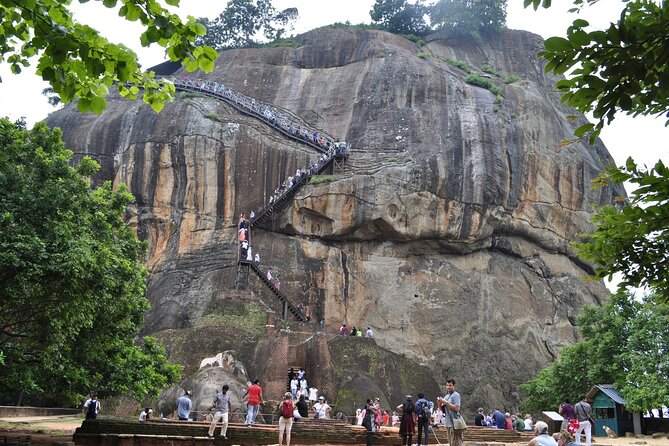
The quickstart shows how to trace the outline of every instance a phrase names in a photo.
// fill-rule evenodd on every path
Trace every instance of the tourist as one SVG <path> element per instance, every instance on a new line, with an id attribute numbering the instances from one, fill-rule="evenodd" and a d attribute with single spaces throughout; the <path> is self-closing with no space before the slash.
<path id="1" fill-rule="evenodd" d="M 357 336 L 357 333 L 358 331 L 355 326 L 351 329 L 350 335 L 353 336 Z"/>
<path id="2" fill-rule="evenodd" d="M 246 391 L 242 397 L 243 398 L 248 395 L 247 408 L 247 416 L 245 422 L 246 425 L 250 427 L 255 423 L 259 410 L 260 405 L 265 403 L 264 402 L 262 393 L 262 389 L 259 384 L 259 380 L 255 379 L 250 387 Z"/>
<path id="3" fill-rule="evenodd" d="M 414 417 L 415 411 L 415 406 L 412 400 L 412 395 L 407 395 L 404 403 L 403 403 L 396 407 L 398 411 L 402 411 L 402 414 L 400 423 L 399 434 L 402 439 L 403 445 L 412 446 L 412 438 L 415 431 L 415 421 Z"/>
<path id="4" fill-rule="evenodd" d="M 213 404 L 215 412 L 209 427 L 208 434 L 209 437 L 213 437 L 218 420 L 221 419 L 222 423 L 221 430 L 221 437 L 225 440 L 227 440 L 227 433 L 229 418 L 229 413 L 231 412 L 230 399 L 230 395 L 226 393 L 229 389 L 229 387 L 226 383 L 222 388 L 221 392 L 217 393 Z"/>
<path id="5" fill-rule="evenodd" d="M 380 403 L 380 398 L 376 397 L 374 401 L 374 408 L 375 416 L 374 420 L 375 424 L 375 431 L 378 431 L 380 427 L 382 420 L 382 413 Z"/>
<path id="6" fill-rule="evenodd" d="M 575 446 L 575 439 L 573 434 L 571 434 L 568 430 L 562 429 L 558 435 L 558 439 L 557 440 L 558 446 Z"/>
<path id="7" fill-rule="evenodd" d="M 585 430 L 586 442 L 586 446 L 591 446 L 591 432 L 592 426 L 590 421 L 592 416 L 592 409 L 585 396 L 583 396 L 580 402 L 574 406 L 574 413 L 575 417 L 579 422 L 579 429 L 574 433 L 576 445 L 581 445 L 581 433 Z"/>
<path id="8" fill-rule="evenodd" d="M 385 426 L 389 426 L 390 420 L 390 415 L 388 410 L 386 410 L 383 412 L 382 425 Z"/>
<path id="9" fill-rule="evenodd" d="M 433 407 L 433 403 L 424 398 L 424 393 L 418 393 L 418 399 L 416 402 L 416 414 L 418 418 L 418 431 L 417 444 L 418 446 L 422 445 L 426 446 L 429 444 L 428 439 L 429 427 L 431 422 Z"/>
<path id="10" fill-rule="evenodd" d="M 484 424 L 485 417 L 484 413 L 484 409 L 480 407 L 477 412 L 477 413 L 474 418 L 474 422 L 475 426 L 483 426 Z"/>
<path id="11" fill-rule="evenodd" d="M 178 419 L 183 421 L 187 421 L 189 419 L 189 415 L 192 407 L 192 402 L 190 398 L 191 392 L 186 390 L 182 396 L 177 400 L 177 409 Z"/>
<path id="12" fill-rule="evenodd" d="M 297 399 L 297 392 L 299 383 L 296 376 L 294 376 L 292 380 L 290 382 L 290 391 L 294 399 Z"/>
<path id="13" fill-rule="evenodd" d="M 496 408 L 493 412 L 492 417 L 493 422 L 497 429 L 505 429 L 505 415 L 498 410 Z"/>
<path id="14" fill-rule="evenodd" d="M 512 422 L 510 413 L 506 412 L 505 415 L 505 427 L 504 425 L 505 430 L 509 431 L 513 430 L 513 420 Z"/>
<path id="15" fill-rule="evenodd" d="M 310 403 L 313 405 L 317 402 L 318 398 L 318 389 L 312 386 L 312 387 L 309 388 L 309 396 L 308 398 Z"/>
<path id="16" fill-rule="evenodd" d="M 279 403 L 278 407 L 280 414 L 278 427 L 279 431 L 279 446 L 282 446 L 283 437 L 285 430 L 286 446 L 290 446 L 291 431 L 294 417 L 294 406 L 292 400 L 292 396 L 290 392 L 286 392 L 283 401 Z"/>
<path id="17" fill-rule="evenodd" d="M 492 410 L 491 412 L 490 410 L 485 418 L 484 423 L 485 426 L 491 427 L 495 426 L 492 416 L 493 414 Z"/>
<path id="18" fill-rule="evenodd" d="M 367 434 L 367 446 L 372 446 L 373 433 L 375 432 L 375 419 L 377 414 L 373 403 L 371 399 L 368 399 L 364 411 L 362 426 L 366 428 Z"/>
<path id="19" fill-rule="evenodd" d="M 96 396 L 93 392 L 89 399 L 84 403 L 84 407 L 85 419 L 96 419 L 99 412 L 100 412 L 101 408 L 100 402 L 97 400 Z"/>
<path id="20" fill-rule="evenodd" d="M 444 425 L 446 428 L 449 446 L 463 446 L 462 435 L 463 430 L 454 430 L 454 418 L 460 417 L 461 398 L 459 393 L 455 389 L 455 379 L 447 379 L 446 384 L 447 394 L 441 399 L 444 416 Z"/>
<path id="21" fill-rule="evenodd" d="M 520 414 L 516 414 L 514 422 L 514 427 L 516 431 L 520 431 L 521 432 L 525 430 L 525 424 L 523 419 Z"/>
<path id="22" fill-rule="evenodd" d="M 316 419 L 328 419 L 330 416 L 331 407 L 327 403 L 324 397 L 320 396 L 317 403 L 313 405 L 314 417 Z"/>
<path id="23" fill-rule="evenodd" d="M 563 416 L 563 420 L 561 426 L 561 430 L 564 430 L 568 428 L 571 419 L 575 419 L 574 412 L 574 406 L 570 404 L 570 400 L 568 398 L 564 398 L 563 403 L 559 407 L 558 413 Z"/>
<path id="24" fill-rule="evenodd" d="M 367 327 L 366 335 L 365 336 L 369 338 L 372 338 L 374 335 L 373 330 L 369 327 Z"/>
<path id="25" fill-rule="evenodd" d="M 399 422 L 399 416 L 397 412 L 395 411 L 394 410 L 391 419 L 391 426 L 394 426 L 398 424 Z"/>
<path id="26" fill-rule="evenodd" d="M 147 407 L 141 412 L 138 419 L 140 422 L 144 422 L 148 420 L 150 418 L 150 414 L 154 412 L 153 411 L 151 408 Z"/>
<path id="27" fill-rule="evenodd" d="M 342 325 L 339 330 L 339 335 L 346 335 L 348 331 L 346 325 L 347 324 L 342 324 Z"/>
<path id="28" fill-rule="evenodd" d="M 531 414 L 526 414 L 524 422 L 525 426 L 524 431 L 527 432 L 532 432 L 533 430 L 533 422 Z"/>
<path id="29" fill-rule="evenodd" d="M 299 415 L 299 417 L 296 416 L 295 418 L 308 418 L 308 413 L 309 409 L 308 404 L 306 400 L 305 395 L 300 395 L 298 402 L 296 404 L 297 415 Z"/>
<path id="30" fill-rule="evenodd" d="M 534 429 L 536 435 L 528 444 L 528 446 L 558 446 L 557 442 L 548 433 L 548 426 L 544 421 L 539 421 L 535 424 Z"/>

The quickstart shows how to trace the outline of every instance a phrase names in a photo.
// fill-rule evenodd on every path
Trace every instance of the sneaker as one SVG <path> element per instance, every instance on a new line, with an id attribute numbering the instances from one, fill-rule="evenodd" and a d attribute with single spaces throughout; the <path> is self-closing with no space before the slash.
<path id="1" fill-rule="evenodd" d="M 222 436 L 223 441 L 224 440 L 228 440 L 227 436 Z"/>

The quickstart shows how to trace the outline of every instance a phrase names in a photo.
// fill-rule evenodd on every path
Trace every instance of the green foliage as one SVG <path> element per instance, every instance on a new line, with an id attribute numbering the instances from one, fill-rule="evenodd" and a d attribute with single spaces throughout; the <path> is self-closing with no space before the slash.
<path id="1" fill-rule="evenodd" d="M 332 24 L 325 26 L 321 28 L 328 29 L 339 29 L 352 30 L 356 29 L 365 30 L 381 30 L 385 29 L 381 26 L 376 24 L 364 24 L 366 23 L 354 24 L 350 23 L 350 20 L 345 22 L 336 22 Z"/>
<path id="2" fill-rule="evenodd" d="M 426 59 L 430 57 L 430 54 L 426 52 L 422 51 L 420 51 L 417 55 L 419 58 Z"/>
<path id="3" fill-rule="evenodd" d="M 300 48 L 303 44 L 294 39 L 290 38 L 281 38 L 268 43 L 264 46 L 272 48 L 279 47 L 283 47 Z"/>
<path id="4" fill-rule="evenodd" d="M 23 124 L 0 119 L 0 213 L 0 348 L 6 359 L 0 370 L 0 392 L 11 396 L 23 391 L 26 395 L 43 394 L 46 398 L 62 404 L 77 404 L 89 390 L 94 389 L 102 396 L 125 391 L 137 397 L 156 394 L 166 384 L 177 379 L 178 369 L 167 364 L 163 350 L 150 338 L 145 338 L 142 346 L 135 346 L 134 341 L 149 305 L 144 297 L 147 272 L 142 263 L 145 247 L 121 218 L 133 198 L 124 185 L 113 191 L 109 182 L 96 189 L 91 189 L 87 178 L 98 169 L 98 164 L 86 157 L 74 168 L 69 165 L 72 153 L 64 148 L 58 129 L 50 130 L 41 122 L 28 132 Z"/>
<path id="5" fill-rule="evenodd" d="M 522 386 L 527 397 L 524 403 L 524 409 L 537 411 L 556 406 L 566 397 L 576 400 L 596 384 L 613 383 L 627 401 L 626 408 L 631 411 L 643 411 L 669 403 L 669 364 L 666 360 L 666 352 L 669 347 L 669 307 L 659 302 L 656 296 L 650 296 L 639 302 L 629 295 L 616 294 L 602 307 L 586 307 L 577 322 L 583 338 L 581 342 L 563 349 L 558 360 L 542 372 L 533 380 Z"/>
<path id="6" fill-rule="evenodd" d="M 465 80 L 466 83 L 488 89 L 491 92 L 496 95 L 501 95 L 501 88 L 495 85 L 488 79 L 476 74 L 470 74 Z"/>
<path id="7" fill-rule="evenodd" d="M 503 81 L 504 84 L 512 84 L 517 82 L 520 81 L 520 77 L 516 75 L 508 75 Z"/>
<path id="8" fill-rule="evenodd" d="M 439 0 L 430 8 L 430 21 L 433 27 L 442 34 L 444 38 L 463 36 L 473 38 L 479 42 L 481 35 L 489 35 L 501 31 L 506 25 L 506 6 L 507 0 Z"/>
<path id="9" fill-rule="evenodd" d="M 429 9 L 423 4 L 422 0 L 418 0 L 414 3 L 410 3 L 406 0 L 376 0 L 370 13 L 372 23 L 380 26 L 384 29 L 392 33 L 401 35 L 406 34 L 421 35 L 426 33 L 429 29 L 425 19 Z"/>
<path id="10" fill-rule="evenodd" d="M 448 64 L 456 67 L 459 68 L 468 73 L 471 73 L 471 68 L 466 62 L 453 59 L 448 59 L 447 62 Z"/>
<path id="11" fill-rule="evenodd" d="M 315 175 L 310 178 L 309 183 L 311 185 L 315 185 L 333 182 L 338 180 L 338 177 L 335 175 Z"/>
<path id="12" fill-rule="evenodd" d="M 205 113 L 205 117 L 208 119 L 218 122 L 222 122 L 223 120 L 221 116 L 216 112 L 212 112 Z"/>
<path id="13" fill-rule="evenodd" d="M 212 20 L 202 18 L 198 20 L 207 30 L 206 35 L 198 37 L 197 43 L 208 45 L 218 50 L 226 48 L 255 47 L 261 44 L 255 37 L 260 34 L 269 41 L 281 40 L 285 35 L 287 26 L 292 28 L 292 24 L 298 17 L 298 8 L 289 8 L 279 11 L 273 6 L 271 0 L 230 0 L 225 9 L 219 16 Z"/>
<path id="14" fill-rule="evenodd" d="M 582 112 L 591 112 L 598 122 L 590 130 L 590 142 L 594 141 L 606 122 L 610 123 L 618 112 L 634 115 L 664 115 L 669 108 L 669 88 L 666 65 L 669 37 L 669 3 L 644 0 L 626 1 L 619 21 L 610 25 L 606 30 L 587 30 L 589 23 L 582 19 L 576 19 L 567 31 L 567 37 L 553 37 L 546 40 L 545 49 L 540 54 L 547 62 L 546 71 L 563 74 L 578 64 L 568 78 L 557 82 L 557 89 L 563 92 L 562 101 Z M 526 7 L 531 4 L 537 9 L 540 0 L 525 0 Z M 582 5 L 584 0 L 576 0 L 574 5 Z M 544 1 L 544 7 L 550 6 L 550 1 Z"/>
<path id="15" fill-rule="evenodd" d="M 669 204 L 669 169 L 660 161 L 651 169 L 640 169 L 630 157 L 624 166 L 619 168 L 609 167 L 595 182 L 596 187 L 603 187 L 613 183 L 620 183 L 628 182 L 636 186 L 636 190 L 629 196 L 629 205 L 623 206 L 624 202 L 621 196 L 616 199 L 621 206 L 606 206 L 600 209 L 594 217 L 595 231 L 591 234 L 584 235 L 584 242 L 578 245 L 580 255 L 597 265 L 596 274 L 598 278 L 611 277 L 616 273 L 622 276 L 619 286 L 621 290 L 631 287 L 647 287 L 655 291 L 669 302 L 669 270 L 665 267 L 669 262 Z"/>
<path id="16" fill-rule="evenodd" d="M 490 74 L 496 77 L 500 76 L 499 75 L 495 69 L 495 68 L 488 64 L 484 64 L 480 69 L 482 72 Z"/>
<path id="17" fill-rule="evenodd" d="M 426 45 L 427 45 L 427 43 L 422 37 L 412 34 L 405 34 L 401 36 L 415 43 L 418 47 L 422 47 Z"/>
<path id="18" fill-rule="evenodd" d="M 122 97 L 135 99 L 141 87 L 144 91 L 143 100 L 158 112 L 173 98 L 175 90 L 171 83 L 155 78 L 152 72 L 143 72 L 137 62 L 137 56 L 125 46 L 112 44 L 91 27 L 75 22 L 69 9 L 69 3 L 61 0 L 33 0 L 17 2 L 0 0 L 0 62 L 9 64 L 12 72 L 17 74 L 30 65 L 32 56 L 37 58 L 36 71 L 51 87 L 64 103 L 79 99 L 78 110 L 100 113 L 106 108 L 106 96 L 110 87 L 115 85 Z M 118 8 L 118 15 L 129 21 L 138 21 L 146 28 L 140 39 L 143 47 L 156 43 L 164 48 L 171 61 L 181 61 L 189 72 L 199 68 L 210 72 L 213 68 L 217 54 L 211 47 L 195 47 L 194 40 L 205 33 L 204 27 L 191 18 L 184 24 L 176 14 L 171 14 L 156 0 L 104 0 L 104 5 L 109 8 Z M 168 4 L 178 6 L 179 0 L 169 0 Z"/>

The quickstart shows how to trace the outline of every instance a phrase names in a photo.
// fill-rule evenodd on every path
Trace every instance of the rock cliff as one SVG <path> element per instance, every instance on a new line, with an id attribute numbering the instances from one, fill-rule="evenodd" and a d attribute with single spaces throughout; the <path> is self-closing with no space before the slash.
<path id="1" fill-rule="evenodd" d="M 303 187 L 286 211 L 274 216 L 264 230 L 254 229 L 252 244 L 264 264 L 281 276 L 282 289 L 295 303 L 304 303 L 325 326 L 372 326 L 378 345 L 430 368 L 437 383 L 454 376 L 468 411 L 478 406 L 516 409 L 520 398 L 517 387 L 553 360 L 561 347 L 575 341 L 574 317 L 583 305 L 600 304 L 608 293 L 601 283 L 582 280 L 591 268 L 576 257 L 570 244 L 591 227 L 589 220 L 595 206 L 609 202 L 618 191 L 591 188 L 591 181 L 612 159 L 600 141 L 592 147 L 580 142 L 561 145 L 585 119 L 562 106 L 536 54 L 543 44 L 537 35 L 511 30 L 486 43 L 432 41 L 420 48 L 412 41 L 380 31 L 319 29 L 297 37 L 301 46 L 223 51 L 213 73 L 199 77 L 216 81 L 256 99 L 274 105 L 350 145 L 350 156 L 343 171 L 323 182 Z M 62 128 L 66 144 L 79 155 L 90 154 L 103 165 L 99 178 L 128 184 L 138 200 L 127 216 L 149 247 L 147 263 L 151 271 L 148 296 L 153 306 L 146 319 L 145 333 L 191 328 L 208 313 L 212 301 L 234 289 L 237 256 L 236 225 L 238 213 L 258 209 L 285 178 L 317 159 L 320 154 L 223 102 L 191 93 L 182 93 L 158 115 L 144 104 L 110 97 L 108 110 L 100 116 L 80 115 L 72 104 L 48 117 L 48 125 Z M 501 96 L 465 82 L 468 73 L 452 61 L 466 62 L 473 71 L 501 88 Z M 256 295 L 268 297 L 256 280 L 250 279 Z M 507 84 L 501 82 L 512 74 L 521 80 Z"/>

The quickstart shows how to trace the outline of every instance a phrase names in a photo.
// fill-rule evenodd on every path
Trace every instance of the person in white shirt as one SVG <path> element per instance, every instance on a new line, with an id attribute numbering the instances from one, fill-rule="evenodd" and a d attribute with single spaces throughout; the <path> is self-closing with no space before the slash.
<path id="1" fill-rule="evenodd" d="M 372 338 L 374 335 L 373 330 L 369 327 L 367 327 L 366 336 L 367 337 Z"/>
<path id="2" fill-rule="evenodd" d="M 315 404 L 318 399 L 318 389 L 314 387 L 310 387 L 312 388 L 309 388 L 309 396 L 308 398 L 312 405 Z"/>
<path id="3" fill-rule="evenodd" d="M 323 396 L 320 396 L 318 402 L 313 406 L 314 416 L 315 419 L 326 419 L 330 418 L 331 407 L 328 405 Z"/>
<path id="4" fill-rule="evenodd" d="M 139 421 L 142 422 L 146 421 L 150 418 L 150 414 L 154 412 L 153 411 L 152 409 L 147 407 L 140 413 L 139 417 Z"/>

